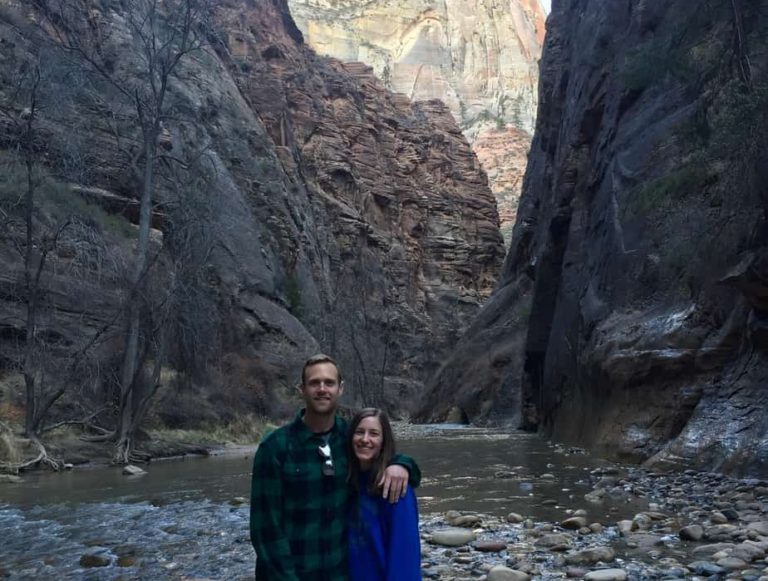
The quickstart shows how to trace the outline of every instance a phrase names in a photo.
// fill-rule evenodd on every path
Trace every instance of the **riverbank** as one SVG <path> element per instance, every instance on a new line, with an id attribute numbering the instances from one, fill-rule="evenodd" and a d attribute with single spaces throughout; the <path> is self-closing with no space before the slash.
<path id="1" fill-rule="evenodd" d="M 247 415 L 236 419 L 227 424 L 196 429 L 172 429 L 159 425 L 139 433 L 135 448 L 139 459 L 145 463 L 153 461 L 235 453 L 247 453 L 253 450 L 264 434 L 273 429 L 274 425 L 263 418 Z M 114 444 L 108 441 L 94 441 L 77 427 L 65 426 L 46 434 L 43 442 L 50 457 L 56 461 L 61 469 L 92 468 L 111 466 Z M 28 439 L 21 437 L 21 425 L 5 423 L 0 434 L 0 475 L 19 475 L 18 468 L 37 456 L 37 450 Z M 43 470 L 51 470 L 49 465 L 33 464 L 23 468 L 20 474 Z"/>

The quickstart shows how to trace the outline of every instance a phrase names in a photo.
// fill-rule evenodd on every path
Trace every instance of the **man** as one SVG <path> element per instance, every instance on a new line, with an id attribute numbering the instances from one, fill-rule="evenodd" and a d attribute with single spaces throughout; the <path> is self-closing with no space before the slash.
<path id="1" fill-rule="evenodd" d="M 261 442 L 254 459 L 252 480 L 250 526 L 251 540 L 257 555 L 256 579 L 270 581 L 332 581 L 348 579 L 346 530 L 347 504 L 350 498 L 347 480 L 346 421 L 335 414 L 344 388 L 339 367 L 332 358 L 321 354 L 309 358 L 304 365 L 299 390 L 306 406 L 291 423 L 273 432 Z M 383 483 L 383 496 L 394 502 L 404 495 L 409 478 L 416 487 L 420 480 L 420 471 L 410 458 L 398 454 L 387 469 Z"/>

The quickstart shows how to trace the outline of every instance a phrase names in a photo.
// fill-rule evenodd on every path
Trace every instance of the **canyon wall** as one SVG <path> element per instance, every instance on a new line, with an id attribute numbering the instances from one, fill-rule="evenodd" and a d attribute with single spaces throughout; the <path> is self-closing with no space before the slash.
<path id="1" fill-rule="evenodd" d="M 768 113 L 768 26 L 764 2 L 709 2 L 693 11 L 687 2 L 587 2 L 560 0 L 550 14 L 542 62 L 537 123 L 511 246 L 497 290 L 433 381 L 418 418 L 437 420 L 459 413 L 474 421 L 500 421 L 545 433 L 559 440 L 593 447 L 622 460 L 644 461 L 658 467 L 692 467 L 766 476 L 768 472 L 767 360 L 768 281 Z"/>
<path id="2" fill-rule="evenodd" d="M 516 0 L 505 3 L 487 0 L 376 0 L 363 2 L 327 0 L 290 0 L 290 9 L 308 44 L 320 53 L 346 61 L 360 61 L 370 65 L 386 87 L 406 95 L 413 100 L 439 99 L 446 103 L 475 150 L 490 178 L 491 188 L 497 198 L 505 240 L 509 242 L 516 209 L 537 106 L 538 66 L 544 34 L 545 15 L 538 0 Z"/>
<path id="3" fill-rule="evenodd" d="M 205 26 L 205 48 L 183 61 L 168 87 L 169 114 L 164 122 L 152 245 L 164 275 L 156 291 L 181 280 L 175 267 L 188 252 L 179 240 L 179 215 L 187 216 L 197 239 L 205 243 L 185 284 L 184 320 L 175 325 L 166 376 L 180 389 L 162 389 L 172 423 L 216 421 L 221 411 L 269 413 L 295 383 L 302 358 L 320 350 L 335 354 L 346 371 L 348 403 L 388 406 L 396 415 L 405 410 L 493 288 L 504 255 L 497 210 L 484 173 L 446 106 L 436 101 L 413 102 L 387 90 L 368 67 L 320 57 L 305 45 L 284 1 L 217 1 Z M 60 46 L 60 21 L 44 16 L 45 4 L 24 6 L 0 1 L 0 72 L 3 77 L 0 99 L 11 118 L 24 118 L 26 103 L 12 100 L 20 71 L 42 53 L 43 78 L 37 127 L 40 144 L 36 161 L 47 180 L 36 221 L 41 232 L 58 216 L 73 215 L 89 236 L 87 245 L 79 235 L 51 253 L 42 277 L 45 297 L 40 333 L 72 348 L 99 337 L 98 359 L 112 374 L 122 348 L 125 274 L 132 260 L 140 185 L 131 169 L 141 160 L 140 133 L 111 87 Z M 24 244 L 24 230 L 17 222 L 0 245 L 0 331 L 3 377 L 18 369 L 25 348 L 23 266 L 16 249 Z M 118 7 L 94 2 L 78 34 L 93 35 L 114 71 L 142 71 L 141 54 Z M 107 399 L 113 375 L 96 371 L 88 386 L 78 385 L 83 401 Z M 0 124 L 3 161 L 15 166 L 12 124 Z M 15 212 L 13 189 L 23 182 L 3 181 L 3 211 Z M 48 359 L 53 374 L 59 350 Z M 39 22 L 48 38 L 41 45 Z M 192 337 L 196 351 L 183 348 Z"/>

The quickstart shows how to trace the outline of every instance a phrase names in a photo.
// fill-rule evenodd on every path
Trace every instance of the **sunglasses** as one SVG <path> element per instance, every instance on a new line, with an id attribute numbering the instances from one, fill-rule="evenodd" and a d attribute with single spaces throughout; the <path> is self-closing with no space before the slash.
<path id="1" fill-rule="evenodd" d="M 335 470 L 331 454 L 331 449 L 328 443 L 318 447 L 318 452 L 324 460 L 322 467 L 322 474 L 325 476 L 335 476 Z"/>

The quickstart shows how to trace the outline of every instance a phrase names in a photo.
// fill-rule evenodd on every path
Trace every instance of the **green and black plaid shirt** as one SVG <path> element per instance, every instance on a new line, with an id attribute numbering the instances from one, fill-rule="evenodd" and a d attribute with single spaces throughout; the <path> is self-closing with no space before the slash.
<path id="1" fill-rule="evenodd" d="M 309 430 L 302 420 L 303 409 L 291 423 L 273 432 L 262 441 L 254 458 L 251 492 L 250 537 L 257 555 L 256 579 L 266 581 L 334 581 L 348 579 L 346 524 L 347 504 L 351 497 L 347 481 L 347 461 L 345 445 L 348 425 L 346 421 L 337 416 L 329 439 L 335 472 L 334 476 L 323 476 L 322 469 L 324 460 L 318 449 L 324 442 L 322 437 Z M 409 457 L 398 455 L 395 462 L 409 469 L 411 486 L 418 486 L 421 471 Z"/>

